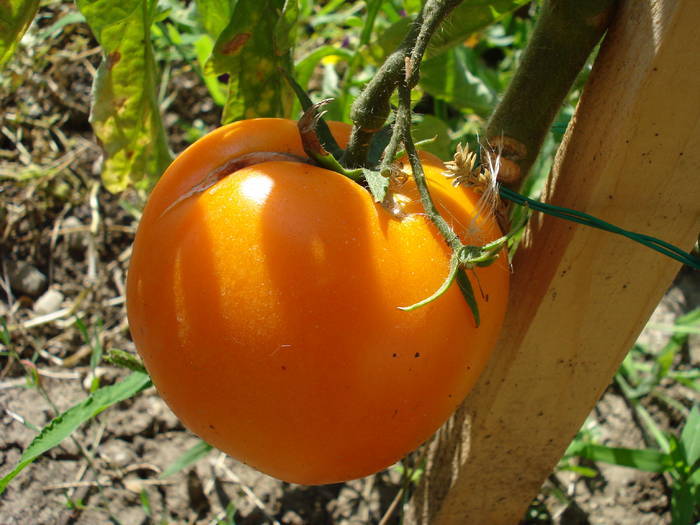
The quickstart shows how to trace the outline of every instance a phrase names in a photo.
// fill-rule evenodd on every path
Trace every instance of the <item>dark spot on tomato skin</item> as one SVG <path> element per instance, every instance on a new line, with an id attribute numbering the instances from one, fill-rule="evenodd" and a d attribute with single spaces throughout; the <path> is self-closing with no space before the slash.
<path id="1" fill-rule="evenodd" d="M 421 353 L 417 352 L 414 354 L 414 358 L 420 358 L 420 354 Z"/>
<path id="2" fill-rule="evenodd" d="M 209 424 L 208 426 L 211 430 L 215 430 L 215 426 L 213 424 Z"/>
<path id="3" fill-rule="evenodd" d="M 288 368 L 284 365 L 282 365 L 281 368 L 282 371 L 286 371 L 287 369 Z"/>
<path id="4" fill-rule="evenodd" d="M 452 394 L 448 394 L 448 398 L 452 399 L 451 398 L 453 397 Z"/>
<path id="5" fill-rule="evenodd" d="M 392 356 L 392 358 L 394 358 L 398 357 L 398 354 L 397 353 L 393 353 Z"/>
<path id="6" fill-rule="evenodd" d="M 394 409 L 392 416 L 392 418 L 396 417 L 399 411 L 398 409 Z"/>

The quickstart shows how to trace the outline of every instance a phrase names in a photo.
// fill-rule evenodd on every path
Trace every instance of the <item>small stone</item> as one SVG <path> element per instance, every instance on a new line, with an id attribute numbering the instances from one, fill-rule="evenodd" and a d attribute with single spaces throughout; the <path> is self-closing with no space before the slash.
<path id="1" fill-rule="evenodd" d="M 38 296 L 45 287 L 47 280 L 46 276 L 34 266 L 24 261 L 9 261 L 7 265 L 7 270 L 11 288 L 18 294 L 25 294 L 32 297 Z"/>
<path id="2" fill-rule="evenodd" d="M 97 380 L 99 386 L 99 382 L 106 372 L 106 369 L 102 367 L 98 367 L 93 370 L 89 370 L 84 379 L 83 380 L 83 386 L 86 391 L 90 392 L 92 389 L 94 380 Z"/>
<path id="3" fill-rule="evenodd" d="M 136 478 L 130 478 L 122 480 L 124 487 L 129 491 L 138 494 L 145 488 L 144 480 Z"/>
<path id="4" fill-rule="evenodd" d="M 34 312 L 40 315 L 48 314 L 56 311 L 61 307 L 64 297 L 61 292 L 52 288 L 50 288 L 36 300 L 33 307 Z"/>
<path id="5" fill-rule="evenodd" d="M 134 453 L 131 449 L 130 444 L 120 439 L 113 439 L 101 444 L 99 448 L 99 454 L 111 467 L 123 468 L 137 460 Z"/>
<path id="6" fill-rule="evenodd" d="M 62 230 L 69 249 L 72 252 L 82 252 L 87 248 L 88 244 L 87 232 L 84 231 L 85 225 L 77 218 L 73 216 L 69 216 L 63 221 Z"/>

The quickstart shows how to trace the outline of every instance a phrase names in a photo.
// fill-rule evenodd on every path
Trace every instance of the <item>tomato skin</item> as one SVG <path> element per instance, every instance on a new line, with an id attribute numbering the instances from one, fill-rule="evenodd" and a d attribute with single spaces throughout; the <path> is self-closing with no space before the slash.
<path id="1" fill-rule="evenodd" d="M 456 284 L 435 301 L 412 312 L 398 310 L 431 295 L 446 277 L 450 251 L 423 214 L 412 182 L 395 190 L 407 200 L 398 218 L 374 203 L 366 190 L 342 175 L 300 162 L 273 161 L 243 168 L 202 192 L 182 198 L 209 173 L 233 157 L 254 151 L 280 151 L 304 156 L 294 122 L 276 119 L 258 119 L 234 123 L 205 136 L 176 159 L 151 194 L 136 235 L 127 284 L 128 315 L 134 342 L 161 395 L 186 426 L 210 444 L 268 474 L 290 482 L 306 484 L 334 483 L 368 475 L 392 464 L 426 440 L 455 409 L 476 381 L 498 336 L 507 302 L 509 272 L 504 259 L 478 271 L 479 284 L 472 278 L 483 322 L 478 329 Z M 484 243 L 501 235 L 492 220 L 472 221 L 477 197 L 442 178 L 439 161 L 425 157 L 426 170 L 433 195 L 445 217 L 462 227 L 476 224 L 477 237 L 469 242 Z M 341 143 L 347 139 L 348 129 L 340 124 L 332 128 Z"/>

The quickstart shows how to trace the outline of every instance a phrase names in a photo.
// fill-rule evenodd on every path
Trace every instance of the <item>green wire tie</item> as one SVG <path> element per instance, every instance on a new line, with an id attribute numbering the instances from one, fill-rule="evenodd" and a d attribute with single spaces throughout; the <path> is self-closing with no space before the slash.
<path id="1" fill-rule="evenodd" d="M 501 197 L 522 206 L 550 215 L 598 229 L 621 235 L 678 261 L 700 271 L 700 259 L 685 251 L 663 240 L 644 234 L 628 231 L 583 212 L 548 204 L 526 197 L 506 187 L 499 186 L 499 193 Z"/>

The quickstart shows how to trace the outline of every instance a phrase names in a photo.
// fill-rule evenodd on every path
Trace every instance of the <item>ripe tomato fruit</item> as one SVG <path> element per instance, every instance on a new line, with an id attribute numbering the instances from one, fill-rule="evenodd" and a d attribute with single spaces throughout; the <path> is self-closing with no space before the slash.
<path id="1" fill-rule="evenodd" d="M 128 275 L 128 316 L 134 342 L 160 394 L 186 426 L 210 444 L 265 473 L 293 483 L 324 484 L 365 476 L 387 467 L 427 439 L 462 401 L 482 370 L 499 333 L 507 302 L 509 272 L 505 258 L 469 273 L 482 317 L 479 329 L 456 284 L 434 302 L 413 311 L 398 310 L 430 296 L 446 279 L 451 251 L 423 213 L 416 188 L 410 181 L 394 189 L 399 212 L 393 214 L 374 202 L 365 188 L 338 174 L 303 162 L 275 161 L 259 163 L 234 172 L 203 191 L 191 191 L 230 160 L 255 151 L 273 151 L 305 156 L 294 121 L 258 118 L 225 126 L 195 142 L 173 162 L 152 192 L 138 228 Z M 443 215 L 470 244 L 485 243 L 502 235 L 492 219 L 475 216 L 477 197 L 443 178 L 441 161 L 426 154 L 424 161 L 432 195 Z M 337 124 L 331 126 L 340 143 L 347 141 L 348 126 Z"/>

